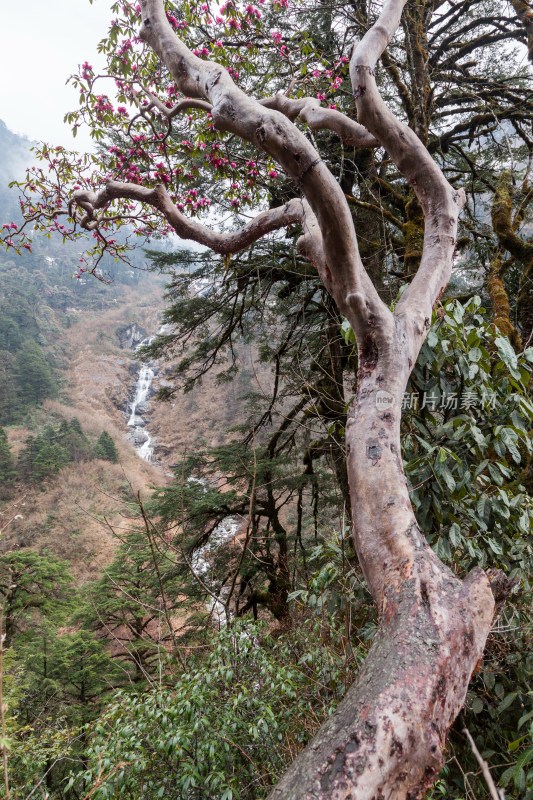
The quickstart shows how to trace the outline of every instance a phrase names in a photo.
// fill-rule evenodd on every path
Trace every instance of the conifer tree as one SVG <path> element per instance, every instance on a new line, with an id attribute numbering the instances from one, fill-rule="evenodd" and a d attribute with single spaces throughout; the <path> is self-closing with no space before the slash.
<path id="1" fill-rule="evenodd" d="M 95 457 L 115 463 L 117 463 L 119 459 L 117 450 L 114 442 L 111 436 L 105 431 L 103 431 L 95 445 L 94 452 Z"/>
<path id="2" fill-rule="evenodd" d="M 15 463 L 7 437 L 5 430 L 0 427 L 0 499 L 9 495 L 10 488 L 16 476 Z"/>
<path id="3" fill-rule="evenodd" d="M 52 368 L 45 358 L 42 349 L 34 342 L 27 339 L 17 353 L 18 389 L 19 400 L 25 405 L 39 404 L 42 400 L 53 395 L 58 391 L 53 377 Z"/>

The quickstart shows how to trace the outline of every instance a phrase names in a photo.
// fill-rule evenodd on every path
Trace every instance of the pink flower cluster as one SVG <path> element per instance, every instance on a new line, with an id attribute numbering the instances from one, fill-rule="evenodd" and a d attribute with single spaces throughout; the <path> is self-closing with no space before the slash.
<path id="1" fill-rule="evenodd" d="M 184 198 L 181 198 L 176 204 L 179 211 L 184 211 L 186 207 L 192 211 L 198 211 L 202 209 L 207 208 L 211 205 L 211 200 L 206 197 L 199 197 L 196 189 L 191 189 Z"/>
<path id="2" fill-rule="evenodd" d="M 255 18 L 259 20 L 262 16 L 261 12 L 257 8 L 250 4 L 248 4 L 245 9 L 246 13 L 249 17 Z"/>
<path id="3" fill-rule="evenodd" d="M 98 117 L 100 117 L 109 112 L 113 113 L 114 108 L 109 99 L 107 95 L 97 95 L 95 99 L 94 107 Z"/>
<path id="4" fill-rule="evenodd" d="M 130 38 L 123 40 L 120 47 L 118 48 L 117 53 L 118 56 L 124 56 L 133 49 L 132 42 Z"/>
<path id="5" fill-rule="evenodd" d="M 171 177 L 167 170 L 166 165 L 160 162 L 155 165 L 156 171 L 155 175 L 155 179 L 167 185 L 171 184 Z"/>
<path id="6" fill-rule="evenodd" d="M 82 66 L 81 71 L 81 76 L 86 80 L 90 80 L 94 77 L 93 68 L 87 61 L 85 61 Z"/>
<path id="7" fill-rule="evenodd" d="M 171 14 L 167 14 L 167 18 L 170 24 L 174 30 L 185 30 L 187 27 L 187 22 L 183 20 L 178 20 L 175 16 Z"/>

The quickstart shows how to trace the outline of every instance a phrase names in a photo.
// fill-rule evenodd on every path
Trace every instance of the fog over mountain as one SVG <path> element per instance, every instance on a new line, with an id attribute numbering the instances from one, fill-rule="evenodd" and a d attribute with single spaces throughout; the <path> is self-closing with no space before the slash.
<path id="1" fill-rule="evenodd" d="M 26 167 L 31 161 L 31 148 L 34 143 L 27 138 L 13 133 L 0 118 L 0 224 L 9 221 L 9 217 L 18 213 L 18 203 L 16 190 L 9 190 L 8 185 L 11 181 L 23 178 Z"/>

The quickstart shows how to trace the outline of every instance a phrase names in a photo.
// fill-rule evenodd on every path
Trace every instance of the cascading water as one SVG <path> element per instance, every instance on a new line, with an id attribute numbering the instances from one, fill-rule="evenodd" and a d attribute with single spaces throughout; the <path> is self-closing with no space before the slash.
<path id="1" fill-rule="evenodd" d="M 150 394 L 153 381 L 156 376 L 157 362 L 141 362 L 133 400 L 128 406 L 129 414 L 127 425 L 131 432 L 130 437 L 136 450 L 140 457 L 149 462 L 153 460 L 154 449 L 153 439 L 148 430 L 143 415 L 146 411 L 146 407 Z M 154 341 L 155 336 L 143 338 L 139 343 L 140 333 L 138 327 L 134 324 L 124 330 L 126 339 L 137 352 L 143 347 L 149 345 Z M 161 325 L 156 335 L 163 335 L 168 333 L 172 327 L 169 323 Z"/>
<path id="2" fill-rule="evenodd" d="M 154 450 L 153 441 L 146 427 L 146 423 L 140 412 L 144 411 L 150 392 L 153 380 L 155 376 L 155 370 L 147 363 L 141 363 L 133 400 L 129 406 L 130 414 L 127 423 L 128 427 L 132 430 L 131 437 L 135 447 L 140 457 L 149 462 L 152 461 Z M 153 340 L 153 337 L 148 337 L 136 346 L 135 350 L 150 344 Z"/>
<path id="3" fill-rule="evenodd" d="M 129 415 L 127 424 L 131 431 L 131 438 L 139 456 L 148 462 L 152 461 L 154 452 L 153 439 L 147 429 L 145 420 L 142 414 L 146 412 L 146 407 L 156 372 L 154 363 L 143 362 L 140 366 L 133 399 L 129 405 Z M 212 532 L 207 543 L 193 553 L 190 565 L 192 571 L 204 584 L 215 592 L 216 588 L 212 580 L 211 558 L 215 551 L 234 540 L 243 522 L 242 518 L 235 516 L 228 516 L 221 521 Z M 220 627 L 227 623 L 225 604 L 229 590 L 228 586 L 218 587 L 218 595 L 207 602 L 206 607 L 215 623 Z M 131 330 L 125 331 L 136 351 L 152 342 L 155 337 L 149 337 L 136 344 L 135 334 L 137 330 L 132 326 L 133 334 L 129 335 Z M 187 480 L 200 483 L 207 491 L 207 482 L 203 479 L 190 476 Z M 166 334 L 171 326 L 166 324 L 159 329 L 158 334 Z"/>
<path id="4" fill-rule="evenodd" d="M 235 516 L 228 516 L 221 521 L 212 532 L 207 543 L 195 550 L 191 558 L 190 567 L 192 571 L 210 589 L 216 592 L 216 587 L 212 582 L 210 556 L 226 544 L 234 540 L 243 523 L 242 518 Z M 218 589 L 218 596 L 207 601 L 206 607 L 217 627 L 223 627 L 227 621 L 225 603 L 230 587 L 224 585 Z M 201 484 L 207 491 L 207 481 L 191 476 L 187 480 Z"/>

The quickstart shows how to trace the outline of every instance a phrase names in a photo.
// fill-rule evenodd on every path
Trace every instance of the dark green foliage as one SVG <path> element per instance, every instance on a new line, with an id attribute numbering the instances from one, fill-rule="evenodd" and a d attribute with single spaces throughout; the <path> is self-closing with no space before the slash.
<path id="1" fill-rule="evenodd" d="M 100 758 L 105 758 L 111 775 L 95 793 L 94 798 L 117 797 L 155 799 L 169 796 L 176 800 L 241 800 L 264 797 L 292 757 L 294 747 L 301 747 L 313 733 L 320 719 L 324 718 L 340 700 L 356 664 L 355 657 L 345 658 L 340 637 L 335 636 L 325 648 L 319 636 L 326 628 L 318 618 L 310 617 L 295 634 L 274 639 L 263 628 L 248 624 L 222 630 L 206 652 L 191 657 L 184 672 L 171 688 L 155 688 L 148 692 L 120 696 L 91 731 L 87 774 L 72 778 L 81 795 L 93 785 Z M 125 764 L 121 770 L 113 769 L 119 764 Z"/>
<path id="2" fill-rule="evenodd" d="M 42 400 L 55 394 L 57 390 L 53 377 L 52 368 L 45 358 L 41 348 L 32 341 L 25 341 L 17 353 L 18 387 L 18 394 L 23 405 L 30 406 L 39 404 Z"/>
<path id="3" fill-rule="evenodd" d="M 94 450 L 94 457 L 106 460 L 114 463 L 118 463 L 118 453 L 114 442 L 111 436 L 105 431 L 103 431 L 96 444 Z"/>
<path id="4" fill-rule="evenodd" d="M 83 768 L 86 735 L 84 726 L 96 717 L 104 704 L 112 687 L 120 683 L 121 674 L 100 642 L 90 632 L 82 630 L 65 632 L 48 625 L 37 627 L 16 643 L 9 656 L 9 668 L 16 681 L 8 681 L 10 753 L 11 779 L 16 796 L 25 797 L 43 780 L 49 797 L 64 798 L 63 789 L 68 775 L 74 768 Z"/>
<path id="5" fill-rule="evenodd" d="M 13 635 L 27 629 L 36 613 L 39 618 L 58 616 L 66 599 L 66 590 L 71 581 L 66 563 L 48 554 L 40 555 L 30 550 L 20 551 L 0 556 L 0 597 L 6 646 L 10 646 Z"/>
<path id="6" fill-rule="evenodd" d="M 70 455 L 67 449 L 63 444 L 59 431 L 51 426 L 47 426 L 41 435 L 34 437 L 29 437 L 24 448 L 21 452 L 19 458 L 19 471 L 23 479 L 36 483 L 40 483 L 59 472 L 61 468 L 70 462 Z"/>
<path id="7" fill-rule="evenodd" d="M 47 317 L 41 313 L 43 301 L 38 292 L 26 276 L 17 275 L 17 280 L 11 271 L 5 270 L 0 261 L 0 272 L 3 282 L 2 292 L 0 296 L 0 424 L 7 424 L 20 421 L 27 410 L 48 397 L 53 396 L 57 393 L 57 384 L 54 377 L 49 353 L 45 353 L 43 345 L 50 337 L 51 331 L 47 330 Z"/>
<path id="8" fill-rule="evenodd" d="M 5 430 L 0 427 L 0 500 L 9 496 L 11 486 L 16 477 L 15 462 L 9 444 Z"/>
<path id="9" fill-rule="evenodd" d="M 40 483 L 55 475 L 65 466 L 70 463 L 77 463 L 93 458 L 93 452 L 90 443 L 82 429 L 78 419 L 74 418 L 69 422 L 64 420 L 56 427 L 48 424 L 39 435 L 29 437 L 24 448 L 20 453 L 18 467 L 20 475 L 24 480 L 36 483 Z"/>
<path id="10" fill-rule="evenodd" d="M 80 462 L 90 459 L 92 455 L 90 443 L 82 429 L 78 419 L 75 417 L 68 422 L 64 420 L 60 424 L 57 434 L 61 445 L 68 451 L 70 462 Z"/>

